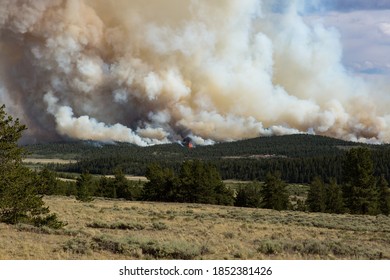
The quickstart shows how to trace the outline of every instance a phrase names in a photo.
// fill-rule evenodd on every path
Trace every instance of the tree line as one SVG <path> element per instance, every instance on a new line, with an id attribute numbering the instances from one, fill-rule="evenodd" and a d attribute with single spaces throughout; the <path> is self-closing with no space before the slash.
<path id="1" fill-rule="evenodd" d="M 371 214 L 369 215 L 383 214 L 388 215 L 390 212 L 390 189 L 387 181 L 384 175 L 376 176 L 374 170 L 374 164 L 372 158 L 371 151 L 366 148 L 356 148 L 348 151 L 343 160 L 343 167 L 342 180 L 340 186 L 334 178 L 330 179 L 329 183 L 325 183 L 321 178 L 317 177 L 311 182 L 307 200 L 308 210 L 315 212 L 346 213 L 357 214 Z"/>
<path id="2" fill-rule="evenodd" d="M 264 182 L 254 181 L 235 189 L 228 188 L 224 183 L 216 166 L 199 160 L 191 160 L 183 162 L 178 173 L 172 168 L 164 167 L 156 163 L 149 165 L 146 171 L 147 183 L 128 181 L 121 170 L 116 170 L 114 178 L 102 177 L 96 180 L 88 173 L 81 174 L 72 188 L 60 188 L 54 174 L 46 169 L 39 174 L 48 186 L 53 186 L 46 189 L 46 194 L 75 195 L 77 199 L 86 201 L 95 196 L 133 200 L 188 203 L 199 203 L 225 205 L 233 205 L 241 207 L 264 208 L 279 210 L 295 210 L 332 213 L 368 214 L 373 215 L 390 213 L 390 190 L 386 177 L 375 175 L 371 149 L 359 147 L 348 150 L 342 160 L 342 176 L 340 181 L 329 177 L 325 180 L 318 176 L 314 177 L 309 185 L 307 199 L 298 199 L 294 205 L 289 198 L 290 194 L 287 189 L 287 184 L 280 171 L 267 172 Z"/>
<path id="3" fill-rule="evenodd" d="M 102 176 L 99 178 L 93 176 L 88 172 L 84 172 L 77 177 L 76 180 L 69 180 L 65 181 L 57 178 L 57 174 L 49 169 L 45 168 L 36 174 L 45 187 L 42 190 L 42 194 L 48 195 L 72 196 L 81 201 L 92 201 L 94 197 L 102 197 L 115 199 L 136 200 L 140 200 L 143 186 L 143 183 L 139 181 L 128 181 L 122 171 L 118 169 L 113 177 Z"/>
<path id="4" fill-rule="evenodd" d="M 155 163 L 150 165 L 146 172 L 147 182 L 133 181 L 127 180 L 121 170 L 117 170 L 113 178 L 104 176 L 97 178 L 86 172 L 82 173 L 74 182 L 63 182 L 58 180 L 55 173 L 47 169 L 40 171 L 38 175 L 47 187 L 43 190 L 46 195 L 65 195 L 72 196 L 81 201 L 91 201 L 96 197 L 115 198 L 129 200 L 163 202 L 193 203 L 223 205 L 245 207 L 266 208 L 278 210 L 291 209 L 286 183 L 282 180 L 280 172 L 268 173 L 265 183 L 254 182 L 236 190 L 226 186 L 221 177 L 216 167 L 198 160 L 184 161 L 178 173 L 171 169 Z"/>
<path id="5" fill-rule="evenodd" d="M 285 182 L 281 178 L 281 174 L 277 172 L 277 176 L 267 175 L 264 185 L 257 183 L 253 183 L 243 187 L 237 192 L 236 203 L 237 206 L 251 207 L 262 207 L 280 210 L 289 209 L 304 211 L 330 213 L 335 213 L 339 214 L 344 213 L 369 215 L 390 214 L 390 188 L 384 174 L 378 176 L 375 171 L 373 159 L 371 150 L 365 147 L 349 149 L 341 159 L 341 178 L 338 184 L 337 179 L 328 177 L 325 181 L 320 176 L 315 176 L 309 185 L 309 189 L 306 200 L 299 198 L 294 206 L 286 198 Z M 275 200 L 270 200 L 271 195 L 266 192 L 272 185 L 273 195 Z M 268 198 L 264 202 L 263 198 Z"/>
<path id="6" fill-rule="evenodd" d="M 202 203 L 207 204 L 234 205 L 234 192 L 226 187 L 215 167 L 200 161 L 188 161 L 183 163 L 179 174 L 177 174 L 171 169 L 163 167 L 157 164 L 151 164 L 146 171 L 147 182 L 135 181 L 127 180 L 123 173 L 120 169 L 116 170 L 115 174 L 113 178 L 102 176 L 99 178 L 93 177 L 89 172 L 83 172 L 74 183 L 71 182 L 65 183 L 57 181 L 55 173 L 45 169 L 38 174 L 47 182 L 46 194 L 65 195 L 74 195 L 78 200 L 85 201 L 89 201 L 96 197 L 116 198 L 130 200 L 173 202 Z M 59 184 L 62 185 L 59 189 Z"/>
<path id="7" fill-rule="evenodd" d="M 343 180 L 342 173 L 344 156 L 347 151 L 360 145 L 347 142 L 332 140 L 326 138 L 303 135 L 295 139 L 291 136 L 287 137 L 280 137 L 264 138 L 268 141 L 250 140 L 237 143 L 224 143 L 209 147 L 199 147 L 189 150 L 178 145 L 163 145 L 159 147 L 136 147 L 123 144 L 96 147 L 89 144 L 68 144 L 77 147 L 77 152 L 81 145 L 86 145 L 85 154 L 81 156 L 75 164 L 52 164 L 47 167 L 58 172 L 66 172 L 81 173 L 87 170 L 92 174 L 113 174 L 116 169 L 120 169 L 126 174 L 145 176 L 148 165 L 152 162 L 173 169 L 176 173 L 180 172 L 181 162 L 191 160 L 201 160 L 216 166 L 223 180 L 232 179 L 250 181 L 264 181 L 268 173 L 281 172 L 282 179 L 289 183 L 309 184 L 315 176 L 324 181 L 329 181 L 329 178 L 333 178 L 339 182 Z M 390 150 L 387 145 L 376 146 L 368 145 L 361 146 L 370 149 L 374 167 L 374 173 L 376 177 L 384 176 L 386 180 L 390 181 Z M 267 143 L 276 140 L 273 150 Z M 59 146 L 66 146 L 64 143 Z M 298 144 L 299 139 L 302 143 Z"/>

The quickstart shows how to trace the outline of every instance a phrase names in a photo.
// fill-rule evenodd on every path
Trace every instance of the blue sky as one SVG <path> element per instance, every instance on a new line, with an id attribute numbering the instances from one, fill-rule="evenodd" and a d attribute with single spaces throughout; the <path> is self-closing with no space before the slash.
<path id="1" fill-rule="evenodd" d="M 327 26 L 336 28 L 340 34 L 343 47 L 343 62 L 347 69 L 367 77 L 375 77 L 390 78 L 390 0 L 306 0 L 306 11 L 304 15 L 307 21 L 320 21 Z"/>
<path id="2" fill-rule="evenodd" d="M 334 9 L 340 11 L 344 11 L 365 10 L 389 9 L 390 9 L 390 1 L 388 0 L 325 0 L 323 1 L 330 9 Z"/>

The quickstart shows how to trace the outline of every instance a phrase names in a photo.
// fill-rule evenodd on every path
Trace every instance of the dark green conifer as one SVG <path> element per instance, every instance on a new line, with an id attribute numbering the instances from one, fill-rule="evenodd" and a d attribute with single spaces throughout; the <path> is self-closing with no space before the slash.
<path id="1" fill-rule="evenodd" d="M 335 179 L 331 179 L 330 184 L 326 186 L 326 212 L 339 214 L 344 213 L 345 209 L 344 208 L 343 195 L 341 187 L 338 185 Z"/>
<path id="2" fill-rule="evenodd" d="M 266 177 L 265 183 L 263 187 L 261 192 L 262 196 L 262 207 L 265 208 L 277 210 L 284 210 L 288 209 L 289 203 L 289 197 L 286 188 L 286 184 L 281 178 L 281 172 L 276 172 L 274 173 L 268 173 Z"/>
<path id="3" fill-rule="evenodd" d="M 350 213 L 355 214 L 370 214 L 374 215 L 378 213 L 378 196 L 375 178 L 373 174 L 373 163 L 370 150 L 366 148 L 355 148 L 348 151 L 345 156 L 343 162 L 343 193 L 345 205 L 349 210 Z"/>
<path id="4" fill-rule="evenodd" d="M 144 185 L 142 197 L 143 200 L 152 201 L 180 202 L 181 198 L 181 194 L 178 192 L 177 188 L 175 175 L 172 169 L 168 168 L 163 168 L 158 164 L 152 164 L 148 166 L 146 173 L 146 177 L 149 181 Z"/>
<path id="5" fill-rule="evenodd" d="M 389 215 L 390 213 L 390 189 L 388 185 L 388 183 L 384 176 L 382 175 L 380 179 L 378 184 L 379 198 L 379 204 L 380 212 L 385 215 Z"/>
<path id="6" fill-rule="evenodd" d="M 94 193 L 92 189 L 93 189 L 93 181 L 92 176 L 91 174 L 87 172 L 83 172 L 77 179 L 76 184 L 77 188 L 77 192 L 76 199 L 84 202 L 88 202 L 93 200 L 93 198 L 92 194 Z"/>
<path id="7" fill-rule="evenodd" d="M 44 206 L 41 193 L 44 188 L 37 175 L 22 165 L 22 159 L 26 154 L 25 150 L 18 146 L 18 141 L 27 127 L 19 123 L 19 119 L 14 119 L 5 112 L 5 106 L 0 106 L 0 221 L 13 224 L 21 222 L 34 224 L 40 226 L 44 225 L 58 228 L 63 226 L 64 224 L 58 221 L 56 214 L 49 214 L 49 208 Z"/>
<path id="8" fill-rule="evenodd" d="M 307 199 L 306 201 L 309 211 L 314 212 L 325 212 L 326 206 L 326 193 L 325 186 L 323 182 L 319 177 L 315 177 L 310 186 Z"/>
<path id="9" fill-rule="evenodd" d="M 252 182 L 252 183 L 241 186 L 238 190 L 235 201 L 235 206 L 241 207 L 260 208 L 262 200 L 261 195 L 261 188 L 262 188 L 259 182 Z"/>

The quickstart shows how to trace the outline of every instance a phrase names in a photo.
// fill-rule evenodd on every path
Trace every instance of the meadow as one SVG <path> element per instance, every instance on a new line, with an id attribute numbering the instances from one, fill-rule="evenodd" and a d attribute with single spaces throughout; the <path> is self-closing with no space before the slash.
<path id="1" fill-rule="evenodd" d="M 390 259 L 390 217 L 381 215 L 377 216 L 342 215 L 269 210 L 195 204 L 188 204 L 137 202 L 96 198 L 93 202 L 80 202 L 71 197 L 49 196 L 43 199 L 53 213 L 57 213 L 60 219 L 68 223 L 63 229 L 38 228 L 23 224 L 12 225 L 0 224 L 0 259 L 50 260 L 61 259 L 91 260 L 128 259 L 219 259 L 223 260 L 248 259 Z"/>
<path id="2" fill-rule="evenodd" d="M 52 213 L 56 213 L 60 220 L 68 223 L 63 229 L 39 228 L 24 224 L 8 225 L 0 222 L 0 259 L 103 259 L 228 259 L 325 259 L 390 259 L 390 217 L 383 215 L 374 216 L 362 215 L 311 213 L 295 211 L 284 211 L 199 204 L 160 203 L 97 198 L 90 202 L 81 202 L 70 196 L 47 196 L 43 198 Z M 326 177 L 336 177 L 340 172 L 341 153 L 357 144 L 321 137 L 303 135 L 254 139 L 187 150 L 176 144 L 143 148 L 122 144 L 97 146 L 84 142 L 28 146 L 29 158 L 25 160 L 25 165 L 34 170 L 41 170 L 44 166 L 57 171 L 57 178 L 64 183 L 74 183 L 80 174 L 77 168 L 90 167 L 96 181 L 104 174 L 113 174 L 112 169 L 119 166 L 125 174 L 134 174 L 125 179 L 145 182 L 145 165 L 155 161 L 163 166 L 173 166 L 186 160 L 198 159 L 213 163 L 220 168 L 227 187 L 236 191 L 254 177 L 259 181 L 268 168 L 274 169 L 285 168 L 288 195 L 292 206 L 306 199 L 309 187 L 305 178 L 312 178 L 311 174 L 321 174 Z M 387 146 L 370 146 L 374 153 L 376 172 L 388 176 L 388 156 L 390 152 Z M 252 155 L 281 155 L 275 158 L 252 158 Z"/>

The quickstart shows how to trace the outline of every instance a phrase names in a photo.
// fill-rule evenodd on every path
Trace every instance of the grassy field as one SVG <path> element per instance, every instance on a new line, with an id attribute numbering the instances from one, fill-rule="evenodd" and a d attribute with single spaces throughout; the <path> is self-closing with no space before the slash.
<path id="1" fill-rule="evenodd" d="M 0 223 L 0 259 L 175 259 L 359 259 L 390 259 L 390 218 L 385 216 L 359 216 L 320 214 L 284 211 L 280 212 L 261 209 L 252 209 L 191 204 L 176 204 L 135 202 L 97 199 L 88 203 L 79 202 L 72 198 L 62 197 L 46 197 L 45 201 L 52 211 L 58 214 L 60 219 L 69 223 L 64 229 L 56 230 L 45 228 L 40 229 L 21 224 L 12 226 Z"/>
<path id="2" fill-rule="evenodd" d="M 46 166 L 49 164 L 63 164 L 63 165 L 76 163 L 77 161 L 78 160 L 70 159 L 52 158 L 40 157 L 36 155 L 37 156 L 24 158 L 23 161 L 24 165 L 32 170 L 36 170 L 37 171 L 41 170 Z"/>
<path id="3" fill-rule="evenodd" d="M 43 164 L 41 165 L 47 164 L 51 164 L 49 163 L 56 164 L 71 164 L 76 162 L 76 160 L 55 159 L 45 158 L 26 158 L 22 160 L 24 161 L 22 162 L 29 164 Z"/>

